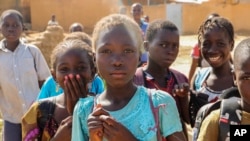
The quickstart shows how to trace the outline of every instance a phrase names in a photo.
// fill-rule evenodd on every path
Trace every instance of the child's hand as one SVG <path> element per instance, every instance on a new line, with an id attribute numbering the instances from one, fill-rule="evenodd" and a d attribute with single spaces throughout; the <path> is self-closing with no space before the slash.
<path id="1" fill-rule="evenodd" d="M 182 84 L 178 84 L 174 86 L 173 92 L 174 96 L 178 96 L 184 98 L 182 97 L 187 97 L 189 93 L 189 88 L 190 90 L 189 85 L 188 83 L 180 83 Z"/>
<path id="2" fill-rule="evenodd" d="M 90 141 L 102 141 L 103 135 L 103 122 L 100 118 L 101 115 L 109 116 L 109 113 L 107 112 L 103 109 L 102 109 L 101 105 L 97 105 L 93 111 L 89 116 L 87 121 L 88 123 L 88 127 L 90 135 Z"/>
<path id="3" fill-rule="evenodd" d="M 115 141 L 119 140 L 120 141 L 136 141 L 136 139 L 130 131 L 124 126 L 118 122 L 113 118 L 110 116 L 105 115 L 101 115 L 99 118 L 103 121 L 103 135 L 107 140 L 111 141 Z"/>
<path id="4" fill-rule="evenodd" d="M 64 87 L 65 85 L 64 92 L 64 93 L 66 97 L 66 101 L 67 109 L 70 115 L 74 114 L 73 113 L 73 110 L 75 105 L 79 99 L 80 98 L 86 97 L 88 92 L 87 85 L 87 81 L 80 77 L 80 75 L 78 74 L 74 76 L 73 74 L 69 74 L 68 76 L 65 76 Z"/>
<path id="5" fill-rule="evenodd" d="M 54 136 L 51 140 L 52 141 L 67 141 L 71 140 L 72 123 L 72 116 L 67 117 L 66 119 L 62 120 L 57 131 Z"/>

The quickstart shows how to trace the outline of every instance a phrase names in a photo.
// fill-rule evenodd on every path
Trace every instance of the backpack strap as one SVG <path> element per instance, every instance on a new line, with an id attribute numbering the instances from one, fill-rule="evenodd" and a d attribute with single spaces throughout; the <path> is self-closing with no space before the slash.
<path id="1" fill-rule="evenodd" d="M 196 116 L 195 123 L 193 129 L 193 141 L 196 141 L 198 137 L 200 130 L 201 125 L 206 116 L 214 110 L 219 109 L 221 104 L 221 101 L 218 101 L 214 103 L 209 103 L 201 107 L 198 111 Z"/>
<path id="2" fill-rule="evenodd" d="M 224 140 L 230 136 L 229 134 L 230 128 L 230 124 L 237 125 L 241 124 L 242 110 L 240 103 L 240 98 L 235 97 L 231 97 L 233 98 L 227 99 L 222 100 L 221 107 L 220 117 L 219 122 L 220 133 L 219 140 Z"/>
<path id="3" fill-rule="evenodd" d="M 30 46 L 26 44 L 26 48 L 28 48 L 28 49 L 31 54 L 33 58 L 34 66 L 35 70 L 37 71 L 36 63 L 35 59 L 36 61 L 35 56 L 35 54 L 32 50 Z"/>
<path id="4" fill-rule="evenodd" d="M 135 73 L 135 77 L 134 75 L 133 81 L 136 85 L 141 86 L 143 86 L 145 83 L 143 71 L 143 67 L 139 67 L 139 69 L 138 67 Z"/>
<path id="5" fill-rule="evenodd" d="M 159 107 L 154 107 L 154 106 L 152 98 L 151 90 L 149 89 L 148 88 L 148 93 L 147 93 L 149 98 L 150 106 L 151 110 L 153 114 L 155 123 L 155 128 L 154 126 L 153 130 L 156 130 L 157 134 L 157 141 L 166 141 L 166 139 L 161 135 L 160 131 L 160 127 L 159 123 L 160 125 L 159 118 L 159 114 L 158 116 L 159 112 L 159 108 L 161 107 L 157 106 Z"/>

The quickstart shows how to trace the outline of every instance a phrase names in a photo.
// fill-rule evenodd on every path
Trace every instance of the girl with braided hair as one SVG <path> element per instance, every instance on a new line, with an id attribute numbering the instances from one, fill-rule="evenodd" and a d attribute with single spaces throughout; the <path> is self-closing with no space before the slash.
<path id="1" fill-rule="evenodd" d="M 230 61 L 231 57 L 231 52 L 234 47 L 234 30 L 233 26 L 231 22 L 225 18 L 221 17 L 213 17 L 215 18 L 207 19 L 200 27 L 198 33 L 198 42 L 201 52 L 202 57 L 209 63 L 210 67 L 202 68 L 195 74 L 194 78 L 191 82 L 191 86 L 193 90 L 197 93 L 198 97 L 203 97 L 207 103 L 215 102 L 219 99 L 223 91 L 234 86 L 233 80 L 232 69 L 232 65 Z M 192 107 L 190 112 L 194 115 L 191 120 L 195 120 L 196 114 L 199 109 L 200 108 L 196 108 L 196 111 L 192 111 Z M 190 106 L 197 101 L 190 99 Z"/>

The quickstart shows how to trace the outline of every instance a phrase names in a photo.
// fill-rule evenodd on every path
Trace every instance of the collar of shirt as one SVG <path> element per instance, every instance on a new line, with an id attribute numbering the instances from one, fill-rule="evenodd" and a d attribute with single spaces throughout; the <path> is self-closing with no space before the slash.
<path id="1" fill-rule="evenodd" d="M 0 50 L 4 51 L 5 52 L 9 52 L 11 51 L 7 48 L 6 47 L 4 42 L 7 40 L 4 39 L 0 41 Z M 24 43 L 22 42 L 24 41 L 20 40 L 18 45 L 16 49 L 19 48 L 20 45 Z"/>

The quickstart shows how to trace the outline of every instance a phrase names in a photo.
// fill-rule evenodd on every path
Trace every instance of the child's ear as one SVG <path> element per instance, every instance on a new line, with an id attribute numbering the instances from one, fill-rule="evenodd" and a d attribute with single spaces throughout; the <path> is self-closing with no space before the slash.
<path id="1" fill-rule="evenodd" d="M 234 41 L 232 41 L 231 50 L 232 52 L 234 48 Z"/>
<path id="2" fill-rule="evenodd" d="M 149 45 L 148 41 L 144 41 L 143 44 L 144 50 L 147 51 L 149 50 Z"/>
<path id="3" fill-rule="evenodd" d="M 231 72 L 232 73 L 234 82 L 234 85 L 237 86 L 237 84 L 235 72 L 233 68 Z"/>

